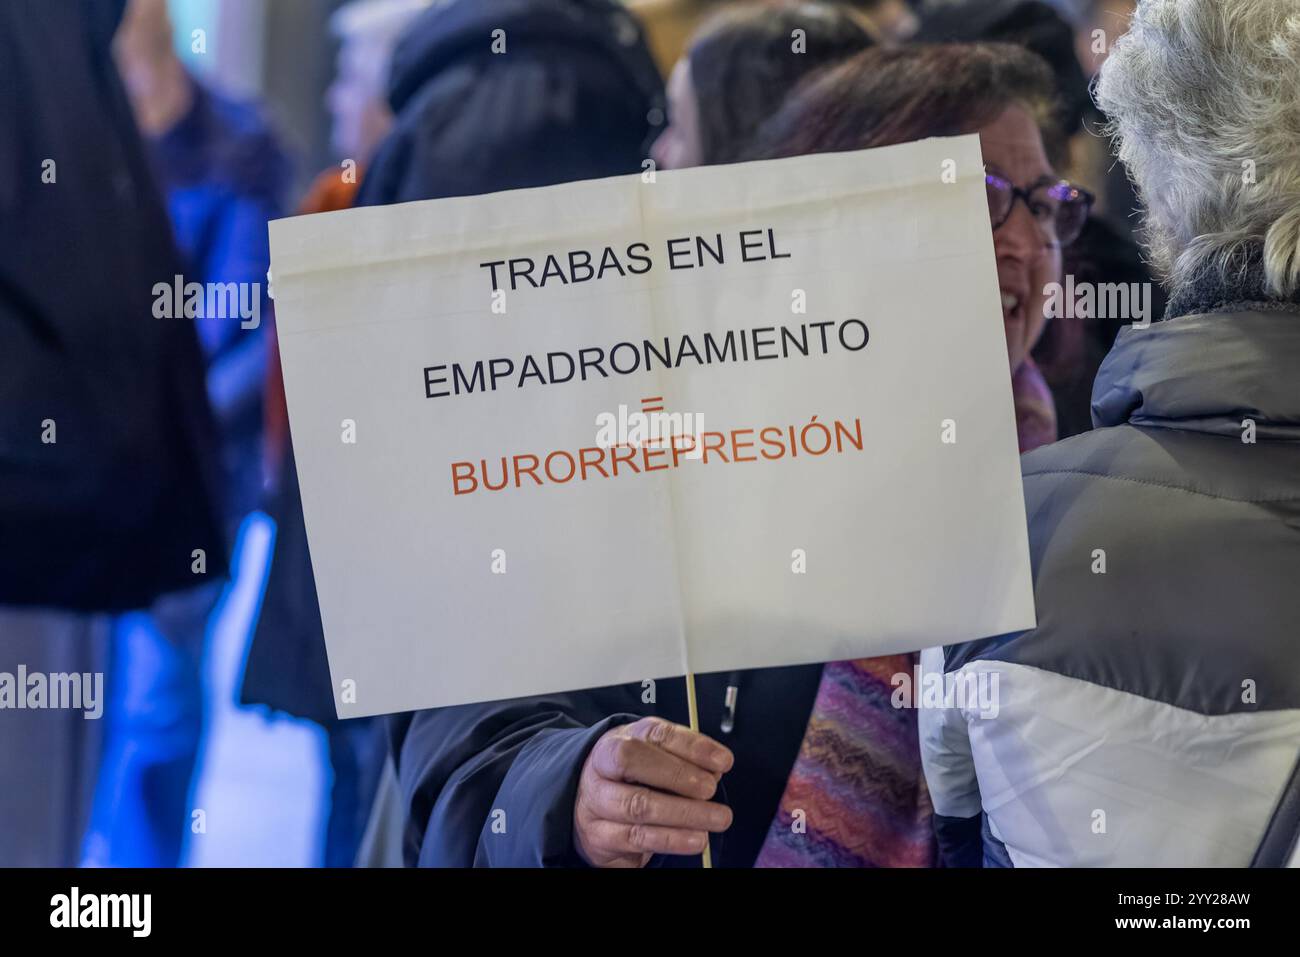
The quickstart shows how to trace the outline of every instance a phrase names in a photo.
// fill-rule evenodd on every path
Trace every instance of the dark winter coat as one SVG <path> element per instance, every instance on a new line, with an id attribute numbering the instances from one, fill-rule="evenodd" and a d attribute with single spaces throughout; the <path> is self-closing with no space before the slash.
<path id="1" fill-rule="evenodd" d="M 183 273 L 166 216 L 108 48 L 123 3 L 117 1 L 0 3 L 0 317 L 0 604 L 37 605 L 87 611 L 144 607 L 160 594 L 212 579 L 226 571 L 217 495 L 216 443 L 193 320 L 154 318 L 155 286 Z"/>

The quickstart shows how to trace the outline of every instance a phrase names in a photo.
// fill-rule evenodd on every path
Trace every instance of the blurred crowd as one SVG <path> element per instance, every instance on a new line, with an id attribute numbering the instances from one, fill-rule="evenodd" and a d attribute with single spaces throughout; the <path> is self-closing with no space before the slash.
<path id="1" fill-rule="evenodd" d="M 1181 182 L 1164 193 L 1158 158 L 1139 155 L 1132 105 L 1146 73 L 1173 69 L 1133 41 L 1131 61 L 1093 87 L 1130 26 L 1138 0 L 349 0 L 331 13 L 337 73 L 326 95 L 333 156 L 319 171 L 283 144 L 271 105 L 230 95 L 179 56 L 166 0 L 0 4 L 0 49 L 9 75 L 0 96 L 0 669 L 108 674 L 104 720 L 69 712 L 0 713 L 0 864 L 176 866 L 190 828 L 205 687 L 199 668 L 229 576 L 240 573 L 240 531 L 252 513 L 273 519 L 277 533 L 250 637 L 238 697 L 245 705 L 314 722 L 325 731 L 331 770 L 322 863 L 641 863 L 701 849 L 672 834 L 631 847 L 582 796 L 633 772 L 592 767 L 605 735 L 651 739 L 643 712 L 622 690 L 562 695 L 540 718 L 538 704 L 338 721 L 327 668 L 269 298 L 268 220 L 292 214 L 491 192 L 642 171 L 649 158 L 661 170 L 896 144 L 928 137 L 980 133 L 1021 452 L 1031 452 L 1107 425 L 1150 425 L 1162 416 L 1214 423 L 1220 439 L 1253 413 L 1265 439 L 1300 440 L 1295 390 L 1169 400 L 1173 386 L 1146 377 L 1168 360 L 1171 377 L 1214 351 L 1198 339 L 1174 362 L 1155 353 L 1114 357 L 1133 314 L 1049 317 L 1047 289 L 1067 277 L 1080 286 L 1144 288 L 1153 296 L 1143 322 L 1160 322 L 1168 288 L 1181 293 L 1181 316 L 1228 304 L 1294 302 L 1300 252 L 1279 265 L 1263 238 L 1292 195 L 1236 226 L 1242 244 L 1215 248 L 1234 291 L 1204 292 L 1211 255 L 1189 276 L 1175 256 L 1156 256 L 1140 206 L 1184 240 L 1217 230 L 1211 203 Z M 994 743 L 948 715 L 938 727 L 909 711 L 883 732 L 870 711 L 831 722 L 833 742 L 804 736 L 833 707 L 831 688 L 852 687 L 863 700 L 888 699 L 888 677 L 916 665 L 916 655 L 701 680 L 732 704 L 739 688 L 754 699 L 787 701 L 736 742 L 723 863 L 795 866 L 1080 861 L 1073 844 L 992 814 L 990 768 L 1009 779 L 1052 774 L 1048 766 L 1006 767 Z M 1002 662 L 1047 672 L 1059 685 L 1020 685 L 1021 695 L 1086 696 L 1071 679 L 1106 687 L 1121 739 L 1153 700 L 1191 714 L 1240 715 L 1231 694 L 1195 692 L 1203 676 L 1156 637 L 1139 663 L 1118 645 L 1098 662 L 1077 649 L 1161 631 L 1130 593 L 1057 599 L 1058 580 L 1040 577 L 1038 643 L 952 649 L 938 670 Z M 1201 444 L 1165 448 L 1166 468 L 1129 446 L 1076 449 L 1042 472 L 1104 473 L 1131 465 L 1152 486 L 1184 483 L 1236 502 L 1295 500 L 1294 454 L 1231 489 Z M 1294 514 L 1186 515 L 1161 556 L 1196 551 L 1211 533 L 1239 550 L 1223 560 L 1257 567 L 1254 547 L 1296 571 Z M 1249 800 L 1222 787 L 1214 797 L 1250 807 L 1239 834 L 1208 829 L 1201 810 L 1182 808 L 1191 856 L 1245 864 L 1281 785 L 1276 754 L 1257 757 Z M 259 320 L 152 320 L 155 288 L 178 277 L 257 290 Z M 1059 523 L 1050 535 L 1030 529 L 1036 569 L 1044 577 L 1066 553 L 1056 549 L 1078 511 L 1118 515 L 1089 489 L 1033 493 L 1030 514 Z M 1300 651 L 1272 648 L 1295 614 L 1248 619 L 1262 645 L 1240 650 L 1254 670 L 1224 664 L 1232 686 L 1272 670 L 1300 672 Z M 873 835 L 855 843 L 828 826 L 823 841 L 786 839 L 793 801 L 872 823 Z M 560 809 L 490 850 L 478 839 L 487 812 L 498 806 Z M 1169 9 L 1207 3 L 1147 0 L 1146 43 L 1176 34 Z M 1096 621 L 1087 605 L 1102 601 L 1116 627 L 1050 633 L 1055 614 Z M 828 746 L 884 786 L 827 779 Z M 1151 591 L 1160 618 L 1185 637 L 1196 614 Z M 1181 788 L 1197 780 L 1167 753 L 1152 760 Z M 1194 118 L 1150 148 L 1190 149 Z M 1179 575 L 1179 568 L 1115 567 L 1114 576 Z M 1269 724 L 1272 741 L 1296 743 L 1292 724 Z M 1138 191 L 1116 155 L 1144 163 Z M 1252 523 L 1260 538 L 1238 542 L 1227 524 Z M 1062 805 L 1048 800 L 1039 825 L 1050 832 Z M 1292 679 L 1273 701 L 1294 716 Z M 1262 22 L 1272 16 L 1265 0 L 1242 0 Z M 1205 213 L 1170 226 L 1179 203 Z M 57 442 L 38 443 L 40 423 L 57 424 Z M 1160 500 L 1139 511 L 1165 513 L 1183 506 Z M 552 732 L 545 761 L 528 749 Z M 1092 538 L 1074 539 L 1086 569 Z M 504 53 L 492 50 L 493 31 L 504 30 Z M 1065 766 L 1069 748 L 1043 746 Z"/>

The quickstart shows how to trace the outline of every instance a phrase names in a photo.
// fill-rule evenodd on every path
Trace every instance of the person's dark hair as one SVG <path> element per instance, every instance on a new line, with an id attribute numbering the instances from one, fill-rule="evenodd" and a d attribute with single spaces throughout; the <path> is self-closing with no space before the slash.
<path id="1" fill-rule="evenodd" d="M 1078 59 L 1075 46 L 1075 26 L 1054 6 L 1041 0 L 960 0 L 960 2 L 946 2 L 928 10 L 922 18 L 921 28 L 914 42 L 941 43 L 998 42 L 1016 44 L 1043 58 L 1053 73 L 1056 95 L 1060 104 L 1059 122 L 1066 134 L 1072 136 L 1081 131 L 1091 104 L 1088 79 Z"/>
<path id="2" fill-rule="evenodd" d="M 761 130 L 747 158 L 772 158 L 878 147 L 933 137 L 973 133 L 996 119 L 1011 104 L 1026 107 L 1040 126 L 1049 158 L 1056 164 L 1062 157 L 1064 143 L 1057 124 L 1052 74 L 1045 63 L 1032 53 L 1010 44 L 936 44 L 870 49 L 815 78 L 799 90 Z"/>
<path id="3" fill-rule="evenodd" d="M 703 161 L 706 165 L 736 161 L 746 152 L 754 134 L 804 78 L 817 70 L 839 63 L 870 46 L 872 41 L 861 24 L 848 11 L 822 3 L 751 3 L 726 9 L 708 21 L 693 40 L 686 54 L 698 110 Z M 802 52 L 796 51 L 796 30 L 804 31 L 798 41 Z"/>

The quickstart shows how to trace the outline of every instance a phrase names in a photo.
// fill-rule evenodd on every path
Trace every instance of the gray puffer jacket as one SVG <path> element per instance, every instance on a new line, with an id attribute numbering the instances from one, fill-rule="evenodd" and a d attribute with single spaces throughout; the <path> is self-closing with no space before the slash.
<path id="1" fill-rule="evenodd" d="M 1097 430 L 1030 453 L 1022 459 L 1039 627 L 1029 633 L 925 652 L 923 669 L 945 675 L 946 705 L 920 711 L 923 758 L 947 861 L 979 864 L 1004 865 L 1243 866 L 1249 864 L 1300 751 L 1300 306 L 1277 303 L 1212 304 L 1206 311 L 1123 332 L 1094 384 L 1093 411 Z"/>

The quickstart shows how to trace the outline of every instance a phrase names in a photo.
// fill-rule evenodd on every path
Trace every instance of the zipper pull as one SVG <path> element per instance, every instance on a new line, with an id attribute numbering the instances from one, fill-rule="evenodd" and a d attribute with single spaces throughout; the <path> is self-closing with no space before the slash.
<path id="1" fill-rule="evenodd" d="M 740 671 L 735 671 L 729 676 L 725 692 L 723 713 L 720 725 L 721 732 L 729 734 L 735 729 L 736 714 L 736 708 L 738 697 L 740 678 Z"/>

